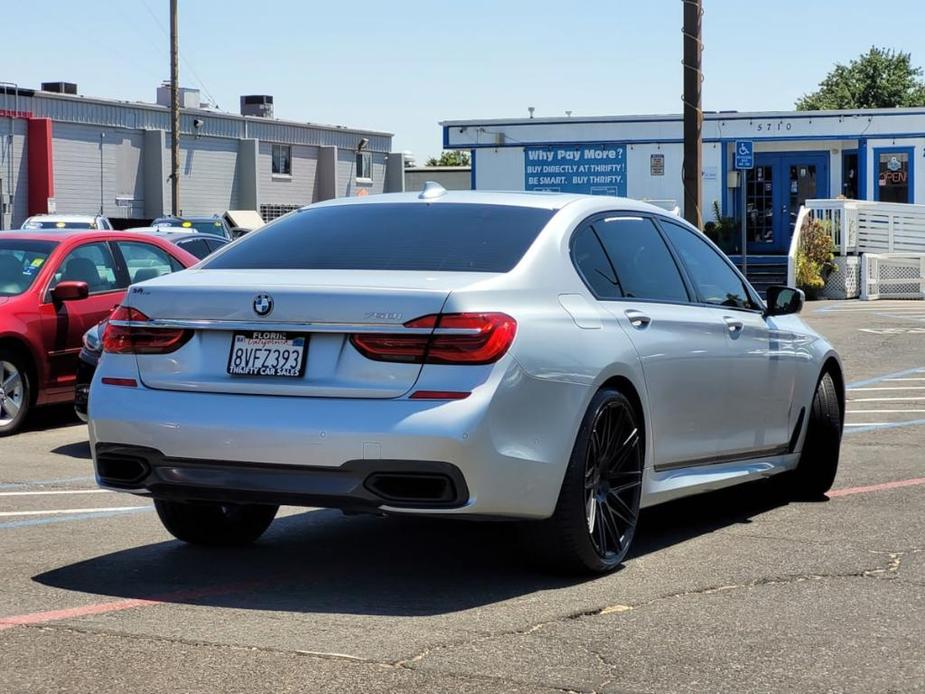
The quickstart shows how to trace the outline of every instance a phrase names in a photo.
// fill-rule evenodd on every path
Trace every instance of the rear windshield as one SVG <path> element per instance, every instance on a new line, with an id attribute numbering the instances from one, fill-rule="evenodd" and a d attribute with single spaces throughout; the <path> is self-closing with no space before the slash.
<path id="1" fill-rule="evenodd" d="M 451 203 L 435 204 L 405 203 L 376 203 L 310 208 L 288 215 L 245 237 L 204 266 L 213 269 L 324 269 L 507 272 L 515 266 L 556 210 L 511 206 Z"/>
<path id="2" fill-rule="evenodd" d="M 21 294 L 30 287 L 50 254 L 57 244 L 51 241 L 7 240 L 0 240 L 0 296 L 13 296 Z"/>

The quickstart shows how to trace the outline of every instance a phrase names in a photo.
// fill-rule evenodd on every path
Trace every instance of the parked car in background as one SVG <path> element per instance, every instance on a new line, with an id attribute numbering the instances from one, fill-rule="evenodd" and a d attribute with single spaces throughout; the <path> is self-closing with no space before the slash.
<path id="1" fill-rule="evenodd" d="M 78 356 L 78 364 L 74 392 L 74 409 L 79 418 L 86 422 L 90 385 L 102 352 L 101 345 L 102 333 L 109 319 L 107 319 L 89 328 L 82 338 L 82 347 Z M 206 234 L 184 232 L 170 228 L 138 228 L 127 230 L 133 233 L 149 234 L 170 242 L 200 260 L 229 243 L 227 239 Z"/>
<path id="2" fill-rule="evenodd" d="M 108 316 L 122 302 L 128 285 L 177 271 L 196 263 L 199 259 L 158 236 L 109 231 L 64 231 L 0 232 L 0 401 L 0 436 L 16 433 L 33 406 L 72 401 L 81 339 L 86 330 Z"/>
<path id="3" fill-rule="evenodd" d="M 112 230 L 113 228 L 108 218 L 100 215 L 93 216 L 83 215 L 48 214 L 32 215 L 24 221 L 21 227 L 22 230 L 100 230 Z"/>
<path id="4" fill-rule="evenodd" d="M 154 219 L 151 224 L 152 227 L 164 227 L 177 228 L 188 231 L 219 236 L 230 240 L 234 238 L 230 227 L 219 215 L 212 216 L 180 217 L 167 216 Z"/>
<path id="5" fill-rule="evenodd" d="M 839 358 L 830 344 L 799 319 L 803 293 L 788 287 L 771 287 L 766 305 L 728 258 L 696 228 L 656 206 L 620 198 L 545 193 L 448 192 L 430 183 L 422 193 L 330 200 L 286 215 L 203 262 L 197 270 L 149 281 L 115 312 L 101 339 L 106 354 L 93 381 L 90 436 L 97 478 L 103 487 L 153 497 L 162 524 L 178 539 L 207 546 L 253 542 L 269 527 L 281 503 L 418 516 L 537 520 L 538 546 L 564 568 L 603 573 L 619 566 L 631 545 L 641 507 L 779 474 L 793 496 L 820 498 L 836 475 L 843 422 L 844 384 Z"/>

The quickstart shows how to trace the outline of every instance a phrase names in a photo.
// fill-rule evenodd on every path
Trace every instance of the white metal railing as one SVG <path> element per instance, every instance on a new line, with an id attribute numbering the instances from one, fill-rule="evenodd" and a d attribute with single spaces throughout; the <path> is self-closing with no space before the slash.
<path id="1" fill-rule="evenodd" d="M 861 300 L 874 300 L 882 298 L 909 299 L 925 299 L 925 254 L 896 253 L 886 254 L 864 253 L 861 257 L 860 296 Z"/>

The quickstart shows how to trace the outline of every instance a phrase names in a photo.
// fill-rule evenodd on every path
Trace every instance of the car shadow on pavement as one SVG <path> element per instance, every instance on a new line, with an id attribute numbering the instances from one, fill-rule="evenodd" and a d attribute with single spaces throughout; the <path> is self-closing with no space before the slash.
<path id="1" fill-rule="evenodd" d="M 43 431 L 76 425 L 82 423 L 75 413 L 73 404 L 61 404 L 34 408 L 25 420 L 19 433 Z"/>
<path id="2" fill-rule="evenodd" d="M 576 585 L 595 578 L 557 575 L 535 562 L 524 540 L 524 524 L 358 516 L 345 517 L 337 510 L 316 510 L 278 518 L 258 544 L 245 548 L 201 548 L 170 540 L 136 547 L 64 566 L 33 577 L 41 585 L 92 594 L 174 603 L 283 612 L 415 616 L 444 614 L 490 604 L 540 591 Z M 642 513 L 641 529 L 629 559 L 638 557 L 730 525 L 749 522 L 750 518 L 787 502 L 758 484 L 655 507 Z"/>
<path id="3" fill-rule="evenodd" d="M 59 446 L 51 450 L 51 453 L 82 460 L 89 460 L 92 458 L 89 441 L 85 440 Z"/>

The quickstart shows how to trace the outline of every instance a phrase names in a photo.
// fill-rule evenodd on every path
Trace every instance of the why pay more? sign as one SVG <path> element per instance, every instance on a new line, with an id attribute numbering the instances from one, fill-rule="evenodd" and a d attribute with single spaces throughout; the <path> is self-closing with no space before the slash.
<path id="1" fill-rule="evenodd" d="M 626 196 L 627 189 L 626 166 L 626 146 L 601 144 L 561 147 L 527 147 L 524 152 L 525 172 L 525 190 L 550 191 L 619 196 Z"/>

